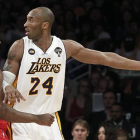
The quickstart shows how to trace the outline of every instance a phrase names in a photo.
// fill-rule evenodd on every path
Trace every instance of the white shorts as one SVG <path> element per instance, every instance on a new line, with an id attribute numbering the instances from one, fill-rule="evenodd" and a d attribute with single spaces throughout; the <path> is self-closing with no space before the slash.
<path id="1" fill-rule="evenodd" d="M 12 134 L 13 140 L 64 140 L 61 129 L 60 120 L 57 114 L 53 116 L 55 116 L 55 119 L 53 123 L 50 127 L 48 126 L 42 126 L 35 123 L 13 123 L 12 126 Z"/>

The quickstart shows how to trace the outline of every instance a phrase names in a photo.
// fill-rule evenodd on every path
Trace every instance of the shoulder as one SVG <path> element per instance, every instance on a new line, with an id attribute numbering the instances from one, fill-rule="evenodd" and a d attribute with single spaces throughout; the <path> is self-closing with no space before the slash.
<path id="1" fill-rule="evenodd" d="M 68 58 L 72 56 L 74 55 L 72 54 L 75 54 L 80 50 L 83 48 L 84 48 L 81 44 L 73 40 L 62 40 L 63 43 L 65 47 L 67 55 L 67 59 Z"/>
<path id="2" fill-rule="evenodd" d="M 10 49 L 20 49 L 24 46 L 24 42 L 23 39 L 19 39 L 21 40 L 16 40 L 12 45 Z"/>
<path id="3" fill-rule="evenodd" d="M 10 55 L 15 56 L 15 55 L 20 59 L 21 59 L 23 54 L 24 48 L 24 43 L 23 39 L 19 39 L 21 40 L 16 40 L 12 45 L 9 50 L 8 55 L 8 56 L 12 56 Z"/>
<path id="4" fill-rule="evenodd" d="M 68 45 L 73 46 L 83 46 L 81 44 L 73 40 L 63 40 L 61 41 L 65 44 L 64 45 L 68 46 L 66 45 L 70 46 Z"/>

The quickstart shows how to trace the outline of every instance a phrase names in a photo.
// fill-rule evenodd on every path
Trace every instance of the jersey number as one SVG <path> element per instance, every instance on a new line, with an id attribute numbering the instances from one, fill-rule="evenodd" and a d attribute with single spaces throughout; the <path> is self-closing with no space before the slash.
<path id="1" fill-rule="evenodd" d="M 47 95 L 51 95 L 52 93 L 53 83 L 52 85 L 53 81 L 53 77 L 49 77 L 42 85 L 43 88 L 46 89 L 47 89 L 46 94 Z M 37 86 L 39 85 L 40 81 L 41 80 L 37 77 L 31 77 L 31 83 L 35 83 L 34 84 L 30 91 L 29 90 L 29 95 L 33 95 L 38 94 Z"/>

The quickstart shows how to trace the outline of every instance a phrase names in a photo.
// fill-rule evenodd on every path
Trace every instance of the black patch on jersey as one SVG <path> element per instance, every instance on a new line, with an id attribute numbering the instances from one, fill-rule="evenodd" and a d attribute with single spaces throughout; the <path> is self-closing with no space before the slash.
<path id="1" fill-rule="evenodd" d="M 62 49 L 60 47 L 56 47 L 54 51 L 55 51 L 56 55 L 57 53 L 59 58 L 61 53 L 62 53 Z"/>
<path id="2" fill-rule="evenodd" d="M 35 50 L 31 48 L 31 49 L 28 50 L 28 52 L 30 55 L 34 55 L 35 54 Z"/>

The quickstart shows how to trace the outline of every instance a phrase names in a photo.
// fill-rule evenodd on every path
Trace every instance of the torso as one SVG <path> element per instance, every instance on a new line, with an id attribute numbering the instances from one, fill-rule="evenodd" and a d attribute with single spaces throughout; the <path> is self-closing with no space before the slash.
<path id="1" fill-rule="evenodd" d="M 31 40 L 26 37 L 22 38 L 24 39 L 24 51 L 19 71 L 17 84 L 17 88 L 22 94 L 26 99 L 26 101 L 21 101 L 21 103 L 19 104 L 14 105 L 14 108 L 20 111 L 21 111 L 38 114 L 45 113 L 52 113 L 60 110 L 63 96 L 63 92 L 65 73 L 66 58 L 66 54 L 64 46 L 61 40 L 58 38 L 54 36 L 53 39 L 51 46 L 49 47 L 45 53 L 38 47 Z"/>

